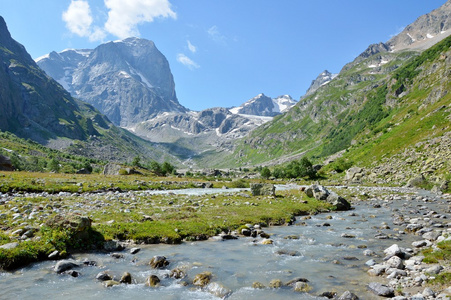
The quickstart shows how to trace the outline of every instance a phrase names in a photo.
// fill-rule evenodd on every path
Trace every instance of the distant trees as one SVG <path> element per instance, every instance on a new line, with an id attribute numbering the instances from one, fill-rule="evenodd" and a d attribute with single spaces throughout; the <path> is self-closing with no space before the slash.
<path id="1" fill-rule="evenodd" d="M 307 177 L 309 179 L 314 179 L 317 177 L 317 173 L 309 159 L 304 156 L 301 160 L 297 161 L 292 161 L 284 167 L 280 166 L 273 168 L 275 169 L 271 172 L 267 167 L 263 167 L 260 172 L 260 175 L 264 178 L 268 178 L 272 176 L 276 178 L 303 178 Z"/>
<path id="2" fill-rule="evenodd" d="M 263 167 L 260 172 L 260 174 L 263 178 L 268 179 L 270 176 L 271 178 L 271 172 L 268 167 Z"/>
<path id="3" fill-rule="evenodd" d="M 148 169 L 155 173 L 157 175 L 161 176 L 165 176 L 168 174 L 172 174 L 176 172 L 176 171 L 175 167 L 168 162 L 165 162 L 161 164 L 155 161 L 151 161 L 148 165 Z"/>

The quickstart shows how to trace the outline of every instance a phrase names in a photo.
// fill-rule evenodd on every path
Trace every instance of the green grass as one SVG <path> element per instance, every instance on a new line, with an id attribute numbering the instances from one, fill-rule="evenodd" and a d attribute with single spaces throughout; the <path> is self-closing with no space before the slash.
<path id="1" fill-rule="evenodd" d="M 435 251 L 431 248 L 428 249 L 423 251 L 423 254 L 425 257 L 423 261 L 427 263 L 437 263 L 440 261 L 451 261 L 451 241 L 445 241 L 438 243 L 437 246 L 440 250 Z"/>
<path id="2" fill-rule="evenodd" d="M 0 268 L 13 269 L 37 261 L 46 259 L 49 254 L 56 250 L 64 254 L 69 252 L 90 249 L 100 246 L 102 241 L 111 239 L 130 240 L 147 243 L 179 243 L 183 240 L 202 240 L 224 231 L 234 230 L 247 223 L 259 224 L 263 226 L 288 224 L 295 216 L 335 209 L 329 204 L 312 199 L 307 199 L 303 192 L 296 190 L 279 192 L 277 197 L 256 197 L 239 194 L 225 194 L 198 196 L 178 195 L 158 195 L 136 194 L 132 197 L 126 193 L 115 196 L 105 196 L 94 194 L 90 196 L 77 196 L 61 197 L 57 195 L 49 197 L 19 197 L 8 202 L 11 207 L 18 207 L 20 211 L 25 211 L 33 207 L 39 207 L 47 216 L 45 220 L 40 217 L 27 220 L 28 225 L 37 230 L 35 234 L 39 239 L 20 243 L 18 247 L 12 250 L 0 249 Z M 89 238 L 82 240 L 76 237 L 76 232 L 50 225 L 57 214 L 52 208 L 58 208 L 61 214 L 66 215 L 68 211 L 76 206 L 82 215 L 89 216 L 93 221 L 92 227 L 89 231 Z M 0 220 L 0 244 L 6 244 L 17 240 L 17 236 L 11 236 L 12 232 L 20 228 L 14 220 L 11 212 L 6 212 Z M 95 205 L 99 201 L 105 204 L 99 207 Z M 151 216 L 150 220 L 144 216 Z"/>

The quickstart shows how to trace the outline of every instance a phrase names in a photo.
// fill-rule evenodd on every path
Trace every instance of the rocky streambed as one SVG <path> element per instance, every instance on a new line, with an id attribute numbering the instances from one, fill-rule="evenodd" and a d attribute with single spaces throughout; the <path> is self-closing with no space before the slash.
<path id="1" fill-rule="evenodd" d="M 1 297 L 23 299 L 56 298 L 73 299 L 82 297 L 123 299 L 156 297 L 160 299 L 281 299 L 293 298 L 308 299 L 333 297 L 343 299 L 379 299 L 380 295 L 402 299 L 426 299 L 445 298 L 451 292 L 445 288 L 435 289 L 427 286 L 428 281 L 441 273 L 449 271 L 449 265 L 423 264 L 420 249 L 435 246 L 438 241 L 449 239 L 450 229 L 450 195 L 440 197 L 410 189 L 356 188 L 338 189 L 339 194 L 358 195 L 351 200 L 354 210 L 299 217 L 293 225 L 263 228 L 265 235 L 251 234 L 262 230 L 258 224 L 249 224 L 239 232 L 224 234 L 203 242 L 185 242 L 180 245 L 137 245 L 123 242 L 124 250 L 116 243 L 111 252 L 78 254 L 65 261 L 46 261 L 12 272 L 1 273 Z M 242 236 L 243 232 L 250 232 L 249 236 Z"/>

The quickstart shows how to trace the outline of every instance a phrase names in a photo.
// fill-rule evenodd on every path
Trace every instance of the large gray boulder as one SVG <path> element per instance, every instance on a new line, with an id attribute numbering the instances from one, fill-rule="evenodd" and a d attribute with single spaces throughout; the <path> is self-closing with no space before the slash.
<path id="1" fill-rule="evenodd" d="M 272 184 L 255 183 L 251 183 L 250 187 L 253 196 L 275 196 L 275 186 Z"/>
<path id="2" fill-rule="evenodd" d="M 62 261 L 58 261 L 54 268 L 54 271 L 58 273 L 61 273 L 65 271 L 70 270 L 74 268 L 79 266 L 79 265 L 69 260 L 60 260 Z"/>
<path id="3" fill-rule="evenodd" d="M 121 166 L 117 164 L 113 163 L 107 163 L 109 164 L 105 165 L 103 172 L 103 175 L 119 175 L 119 171 L 121 170 Z"/>
<path id="4" fill-rule="evenodd" d="M 334 192 L 331 192 L 328 196 L 326 200 L 337 208 L 338 211 L 343 211 L 350 210 L 351 208 L 351 204 L 345 199 L 340 196 Z"/>
<path id="5" fill-rule="evenodd" d="M 383 284 L 376 282 L 372 282 L 368 284 L 368 290 L 375 294 L 375 295 L 385 297 L 394 297 L 394 290 L 393 288 Z"/>
<path id="6" fill-rule="evenodd" d="M 335 206 L 336 206 L 337 210 L 342 211 L 348 210 L 351 209 L 351 204 L 345 199 L 340 196 L 336 193 L 335 192 L 331 192 L 325 187 L 321 185 L 315 184 L 306 188 L 305 191 L 306 195 L 311 198 L 313 197 L 318 200 L 325 201 Z"/>

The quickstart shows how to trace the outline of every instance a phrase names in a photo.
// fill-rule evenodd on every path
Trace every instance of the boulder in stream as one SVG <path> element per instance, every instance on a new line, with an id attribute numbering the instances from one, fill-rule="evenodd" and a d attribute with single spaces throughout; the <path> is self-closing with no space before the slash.
<path id="1" fill-rule="evenodd" d="M 146 280 L 146 281 L 145 285 L 151 287 L 156 287 L 160 286 L 160 279 L 155 275 L 150 275 Z"/>
<path id="2" fill-rule="evenodd" d="M 70 270 L 74 268 L 79 266 L 79 265 L 69 260 L 60 260 L 62 261 L 58 261 L 54 268 L 54 271 L 58 273 L 61 273 L 65 271 Z"/>
<path id="3" fill-rule="evenodd" d="M 161 269 L 169 265 L 169 261 L 163 256 L 154 256 L 151 260 L 149 264 L 150 264 L 152 268 L 157 269 L 157 268 Z"/>
<path id="4" fill-rule="evenodd" d="M 204 287 L 209 284 L 213 273 L 206 271 L 196 275 L 193 281 L 193 284 L 196 286 Z"/>

